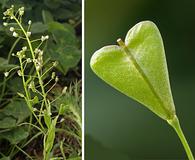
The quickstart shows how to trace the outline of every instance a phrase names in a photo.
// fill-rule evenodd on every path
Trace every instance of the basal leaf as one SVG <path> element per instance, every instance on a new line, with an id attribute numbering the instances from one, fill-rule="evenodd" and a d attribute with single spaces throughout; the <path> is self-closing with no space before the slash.
<path id="1" fill-rule="evenodd" d="M 48 31 L 51 32 L 52 36 L 52 41 L 51 39 L 48 43 L 48 51 L 46 54 L 46 58 L 48 58 L 53 61 L 58 61 L 59 63 L 59 65 L 57 67 L 58 70 L 65 74 L 69 70 L 67 69 L 75 67 L 78 63 L 80 59 L 81 55 L 81 51 L 78 49 L 78 45 L 77 43 L 78 41 L 75 34 L 74 29 L 71 25 L 65 24 L 61 24 L 57 22 L 51 22 L 47 24 L 48 26 Z"/>
<path id="2" fill-rule="evenodd" d="M 28 108 L 28 107 L 24 101 L 13 101 L 9 103 L 3 110 L 3 112 L 5 115 L 14 117 L 17 121 L 17 123 L 21 123 L 24 120 L 29 116 L 30 116 L 31 113 L 29 109 Z"/>
<path id="3" fill-rule="evenodd" d="M 15 67 L 17 66 L 13 64 L 9 64 L 7 59 L 0 57 L 0 71 L 3 71 L 8 70 Z"/>
<path id="4" fill-rule="evenodd" d="M 12 144 L 16 144 L 20 142 L 22 140 L 28 137 L 29 133 L 28 133 L 27 129 L 26 129 L 23 127 L 18 127 L 16 128 L 6 132 L 4 132 L 0 134 L 0 138 L 2 138 L 6 139 Z"/>
<path id="5" fill-rule="evenodd" d="M 5 117 L 5 118 L 0 120 L 0 129 L 4 129 L 11 128 L 16 126 L 16 119 L 15 119 L 12 117 Z"/>
<path id="6" fill-rule="evenodd" d="M 10 157 L 4 157 L 0 159 L 1 160 L 11 160 Z"/>
<path id="7" fill-rule="evenodd" d="M 136 100 L 141 103 L 147 107 L 155 113 L 162 118 L 166 120 L 171 119 L 175 114 L 175 109 L 172 97 L 169 81 L 166 60 L 165 55 L 164 48 L 161 36 L 159 31 L 155 24 L 149 21 L 145 21 L 137 24 L 128 32 L 124 43 L 121 41 L 119 41 L 119 46 L 115 45 L 109 46 L 104 47 L 94 53 L 94 55 L 92 56 L 90 64 L 93 71 L 101 78 L 109 84 L 126 95 Z"/>

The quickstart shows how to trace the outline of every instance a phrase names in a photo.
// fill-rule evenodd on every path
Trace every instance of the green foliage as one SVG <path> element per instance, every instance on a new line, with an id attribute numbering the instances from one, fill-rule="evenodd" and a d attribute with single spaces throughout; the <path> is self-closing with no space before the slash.
<path id="1" fill-rule="evenodd" d="M 56 125 L 58 117 L 58 116 L 53 120 L 52 120 L 51 124 L 47 127 L 49 127 L 47 133 L 47 135 L 44 142 L 45 147 L 43 148 L 45 148 L 44 152 L 46 160 L 50 158 L 50 153 L 53 147 L 54 139 L 55 139 Z"/>
<path id="2" fill-rule="evenodd" d="M 27 129 L 23 127 L 19 127 L 15 128 L 12 130 L 6 132 L 2 132 L 0 136 L 2 136 L 0 137 L 6 139 L 12 144 L 16 144 L 20 142 L 29 136 L 29 133 Z"/>
<path id="3" fill-rule="evenodd" d="M 81 22 L 81 0 L 71 0 L 65 1 L 59 0 L 55 1 L 45 0 L 38 1 L 38 0 L 26 2 L 25 0 L 11 1 L 0 1 L 0 16 L 3 21 L 0 25 L 0 89 L 0 145 L 5 142 L 4 148 L 0 147 L 0 159 L 26 159 L 27 157 L 31 159 L 49 159 L 48 157 L 55 159 L 67 159 L 71 157 L 80 157 L 81 153 L 81 144 L 75 141 L 76 145 L 69 143 L 63 139 L 58 139 L 58 137 L 63 137 L 70 133 L 69 137 L 76 134 L 72 125 L 66 128 L 63 124 L 66 116 L 66 107 L 62 109 L 59 114 L 59 106 L 66 106 L 64 102 L 60 102 L 60 98 L 51 93 L 56 87 L 63 88 L 66 83 L 68 87 L 70 82 L 67 83 L 65 76 L 70 72 L 77 72 L 78 66 L 81 56 L 80 32 Z M 23 12 L 16 14 L 17 9 L 26 11 L 23 18 Z M 61 153 L 55 150 L 58 145 L 62 144 L 60 149 Z M 3 19 L 3 12 L 7 9 L 13 13 L 4 13 Z M 43 155 L 36 155 L 35 152 L 43 153 Z M 35 145 L 31 154 L 31 145 Z M 72 149 L 66 151 L 67 146 Z M 73 73 L 72 78 L 77 78 Z M 13 36 L 17 38 L 14 42 Z M 79 133 L 81 133 L 81 128 L 79 128 Z M 11 4 L 15 5 L 10 8 Z M 76 123 L 75 120 L 70 119 Z M 60 120 L 58 118 L 60 114 Z"/>
<path id="4" fill-rule="evenodd" d="M 37 0 L 26 3 L 25 0 L 21 0 L 15 1 L 10 1 L 0 1 L 0 7 L 4 9 L 10 7 L 13 3 L 17 9 L 21 6 L 24 6 L 28 18 L 24 18 L 25 23 L 30 19 L 33 23 L 31 27 L 31 31 L 34 36 L 38 37 L 44 33 L 50 35 L 50 40 L 45 47 L 46 53 L 46 58 L 52 58 L 49 60 L 55 60 L 59 61 L 59 65 L 57 67 L 58 70 L 64 74 L 66 74 L 70 69 L 75 68 L 80 60 L 81 56 L 80 43 L 80 37 L 76 35 L 75 31 L 81 22 L 81 0 L 70 0 L 66 1 L 60 0 L 56 1 L 48 0 L 43 0 L 39 1 Z M 2 50 L 0 50 L 5 59 L 4 64 L 7 60 L 6 53 L 9 44 L 11 49 L 12 42 L 5 36 L 10 36 L 10 33 L 6 30 L 2 29 L 0 32 L 1 37 L 0 41 Z M 0 71 L 4 71 L 3 70 L 5 66 L 0 66 Z M 7 62 L 11 67 L 10 62 Z"/>
<path id="5" fill-rule="evenodd" d="M 71 25 L 67 24 L 63 24 L 56 22 L 49 22 L 48 25 L 48 31 L 52 33 L 53 40 L 51 40 L 48 44 L 49 47 L 47 56 L 52 60 L 56 60 L 60 63 L 59 64 L 57 67 L 59 70 L 60 71 L 65 74 L 69 69 L 70 68 L 74 68 L 72 67 L 76 66 L 80 59 L 81 54 L 77 47 L 77 41 L 74 30 L 72 29 Z"/>
<path id="6" fill-rule="evenodd" d="M 15 67 L 17 66 L 13 64 L 9 64 L 7 59 L 0 57 L 0 72 L 8 70 L 14 67 Z"/>

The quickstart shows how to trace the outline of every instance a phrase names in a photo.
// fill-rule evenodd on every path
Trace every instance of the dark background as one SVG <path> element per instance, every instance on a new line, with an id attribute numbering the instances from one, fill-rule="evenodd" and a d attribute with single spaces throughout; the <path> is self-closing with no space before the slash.
<path id="1" fill-rule="evenodd" d="M 150 159 L 187 159 L 183 148 L 178 137 L 174 131 L 169 125 L 140 104 L 125 96 L 109 86 L 97 77 L 91 70 L 89 66 L 90 57 L 96 50 L 106 45 L 112 44 L 116 44 L 116 41 L 120 36 L 123 40 L 128 30 L 137 23 L 143 20 L 151 20 L 156 24 L 161 32 L 164 42 L 172 90 L 178 116 L 184 132 L 194 154 L 195 154 L 195 131 L 194 127 L 195 115 L 195 76 L 194 72 L 195 64 L 195 0 L 189 0 L 182 1 L 174 0 L 114 0 L 110 1 L 102 0 L 86 0 L 85 3 L 85 160 L 109 160 Z"/>

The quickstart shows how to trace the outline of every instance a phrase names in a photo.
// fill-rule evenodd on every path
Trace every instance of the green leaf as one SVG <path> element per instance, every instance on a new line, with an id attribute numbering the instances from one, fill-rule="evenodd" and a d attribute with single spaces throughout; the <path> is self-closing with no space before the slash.
<path id="1" fill-rule="evenodd" d="M 46 54 L 46 58 L 49 58 L 54 61 L 58 61 L 59 63 L 59 65 L 57 67 L 58 70 L 65 74 L 69 70 L 67 69 L 75 67 L 78 63 L 80 59 L 81 55 L 81 51 L 78 49 L 77 42 L 78 42 L 74 31 L 73 27 L 67 24 L 61 24 L 57 22 L 52 22 L 48 23 L 48 31 L 52 33 L 52 37 L 53 39 L 48 42 L 48 51 Z"/>
<path id="2" fill-rule="evenodd" d="M 48 160 L 49 158 L 49 157 L 51 150 L 52 150 L 55 137 L 55 129 L 58 117 L 57 115 L 53 121 L 52 119 L 52 122 L 48 130 L 47 135 L 45 142 L 44 146 L 45 145 L 44 149 L 45 147 L 45 153 L 44 153 L 46 156 Z"/>
<path id="3" fill-rule="evenodd" d="M 7 59 L 0 57 L 0 71 L 3 71 L 11 69 L 15 67 L 17 66 L 13 64 L 9 64 Z"/>
<path id="4" fill-rule="evenodd" d="M 52 14 L 48 11 L 47 10 L 43 10 L 42 12 L 42 16 L 44 23 L 48 23 L 54 21 Z"/>
<path id="5" fill-rule="evenodd" d="M 56 45 L 56 46 L 51 49 L 49 49 L 49 52 L 48 52 L 50 56 L 51 60 L 55 60 L 59 62 L 58 67 L 57 65 L 58 71 L 59 69 L 62 73 L 66 74 L 66 72 L 67 72 L 69 68 L 71 68 L 75 67 L 78 63 L 80 59 L 81 55 L 80 49 L 79 51 L 76 47 L 72 46 L 70 46 L 64 47 Z"/>
<path id="6" fill-rule="evenodd" d="M 11 78 L 8 82 L 8 85 L 6 85 L 10 88 L 9 89 L 16 93 L 18 92 L 24 94 L 25 94 L 25 92 L 23 86 L 22 79 L 19 77 L 13 77 L 15 78 Z"/>
<path id="7" fill-rule="evenodd" d="M 51 121 L 51 117 L 50 113 L 46 110 L 44 112 L 44 121 L 48 129 L 49 127 L 50 129 Z"/>
<path id="8" fill-rule="evenodd" d="M 41 22 L 34 22 L 36 23 L 32 23 L 31 30 L 32 34 L 43 33 L 47 30 L 47 25 L 46 25 Z"/>
<path id="9" fill-rule="evenodd" d="M 58 43 L 62 44 L 63 42 L 63 45 L 75 45 L 77 42 L 76 36 L 74 31 L 73 33 L 73 27 L 65 23 L 66 24 L 62 24 L 57 22 L 50 22 L 48 25 L 48 31 L 52 33 L 53 36 L 55 41 L 57 42 L 55 43 Z"/>
<path id="10" fill-rule="evenodd" d="M 65 112 L 67 108 L 67 105 L 61 104 L 60 107 L 59 111 L 59 115 L 64 115 Z"/>
<path id="11" fill-rule="evenodd" d="M 1 129 L 12 128 L 16 126 L 16 119 L 15 119 L 12 117 L 7 117 L 5 116 L 4 118 L 0 120 L 0 125 L 1 123 L 0 128 Z"/>
<path id="12" fill-rule="evenodd" d="M 0 159 L 1 160 L 11 160 L 10 157 L 4 157 Z"/>
<path id="13" fill-rule="evenodd" d="M 29 109 L 28 108 L 28 107 L 24 101 L 13 101 L 9 103 L 3 110 L 3 112 L 5 115 L 14 117 L 17 121 L 17 123 L 20 123 L 28 117 L 29 117 L 31 113 Z"/>
<path id="14" fill-rule="evenodd" d="M 0 138 L 2 138 L 6 139 L 12 144 L 16 144 L 20 142 L 22 140 L 28 137 L 29 134 L 28 133 L 27 129 L 26 129 L 23 127 L 18 127 L 16 128 L 6 132 L 4 132 L 0 134 Z"/>
<path id="15" fill-rule="evenodd" d="M 152 111 L 162 118 L 166 120 L 171 119 L 175 114 L 175 110 L 174 103 L 172 97 L 169 80 L 166 61 L 163 43 L 160 33 L 158 29 L 154 23 L 149 21 L 144 21 L 139 23 L 129 30 L 125 39 L 125 43 L 119 41 L 120 46 L 114 45 L 104 47 L 94 53 L 94 55 L 92 56 L 90 64 L 93 71 L 101 78 L 109 84 L 121 92 L 130 97 L 136 100 L 144 105 Z"/>

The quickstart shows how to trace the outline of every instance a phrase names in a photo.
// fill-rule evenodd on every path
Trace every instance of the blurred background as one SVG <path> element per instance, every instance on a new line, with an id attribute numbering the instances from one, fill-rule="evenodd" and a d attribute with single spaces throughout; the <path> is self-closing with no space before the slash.
<path id="1" fill-rule="evenodd" d="M 116 43 L 117 37 L 124 39 L 128 30 L 137 23 L 143 20 L 151 20 L 156 24 L 161 32 L 164 42 L 169 71 L 172 90 L 177 112 L 179 118 L 184 132 L 194 154 L 195 154 L 195 129 L 194 125 L 195 117 L 195 50 L 195 0 L 189 0 L 181 1 L 175 0 L 116 0 L 109 1 L 101 0 L 86 0 L 85 3 L 85 160 L 102 160 L 159 159 L 182 160 L 187 159 L 182 145 L 174 130 L 165 122 L 144 107 L 142 105 L 123 95 L 99 79 L 91 70 L 89 66 L 90 58 L 95 51 L 103 46 Z"/>

